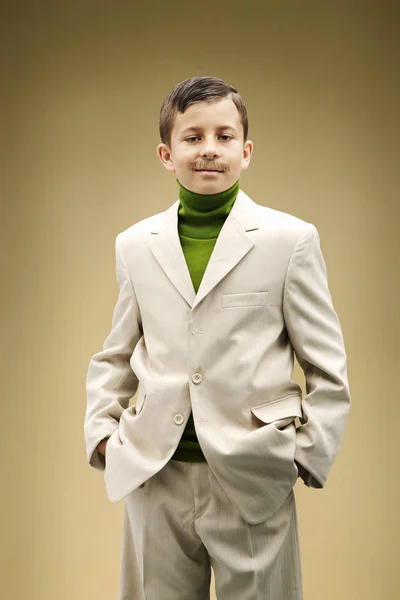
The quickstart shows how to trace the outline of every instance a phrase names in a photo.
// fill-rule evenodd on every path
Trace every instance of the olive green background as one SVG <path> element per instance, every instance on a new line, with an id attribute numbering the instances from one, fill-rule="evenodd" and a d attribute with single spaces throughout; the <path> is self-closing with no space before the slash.
<path id="1" fill-rule="evenodd" d="M 118 288 L 115 276 L 115 235 L 141 219 L 168 208 L 177 198 L 178 186 L 157 157 L 159 109 L 164 98 L 177 83 L 196 74 L 218 76 L 237 88 L 246 102 L 254 151 L 249 169 L 241 174 L 241 187 L 255 202 L 287 212 L 313 223 L 319 231 L 333 301 L 343 329 L 353 404 L 342 445 L 323 491 L 307 489 L 299 479 L 295 487 L 299 517 L 305 600 L 397 600 L 399 585 L 398 552 L 399 515 L 399 288 L 399 11 L 397 2 L 196 2 L 150 3 L 74 1 L 11 3 L 1 9 L 1 142 L 1 365 L 2 369 L 1 594 L 8 600 L 117 600 L 123 503 L 109 503 L 101 473 L 88 467 L 84 443 L 85 379 L 90 356 L 100 350 L 109 330 Z M 296 364 L 295 378 L 304 387 L 304 375 Z"/>

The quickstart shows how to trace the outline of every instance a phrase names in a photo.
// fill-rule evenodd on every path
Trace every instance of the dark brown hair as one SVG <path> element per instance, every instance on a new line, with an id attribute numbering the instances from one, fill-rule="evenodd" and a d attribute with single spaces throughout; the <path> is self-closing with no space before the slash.
<path id="1" fill-rule="evenodd" d="M 196 102 L 203 101 L 207 101 L 211 102 L 223 98 L 230 98 L 237 107 L 243 128 L 245 143 L 248 133 L 248 120 L 246 107 L 242 98 L 235 88 L 218 78 L 209 76 L 196 76 L 184 80 L 175 86 L 164 100 L 160 112 L 159 130 L 162 143 L 166 144 L 170 149 L 171 145 L 171 133 L 177 112 L 184 113 L 188 106 Z"/>

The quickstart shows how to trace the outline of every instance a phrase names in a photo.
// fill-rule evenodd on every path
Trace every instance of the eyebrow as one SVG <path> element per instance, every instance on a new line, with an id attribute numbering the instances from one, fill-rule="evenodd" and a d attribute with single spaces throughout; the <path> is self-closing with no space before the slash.
<path id="1" fill-rule="evenodd" d="M 198 126 L 191 126 L 186 128 L 185 128 L 182 133 L 184 133 L 190 131 L 199 131 L 203 129 L 202 127 Z M 235 127 L 231 125 L 220 125 L 222 126 L 217 126 L 216 129 L 219 130 L 232 129 L 233 131 L 237 131 Z"/>

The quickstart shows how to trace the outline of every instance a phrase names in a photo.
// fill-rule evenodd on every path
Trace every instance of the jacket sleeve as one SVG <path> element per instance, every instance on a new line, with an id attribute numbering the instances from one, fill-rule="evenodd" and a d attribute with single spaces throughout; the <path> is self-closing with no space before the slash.
<path id="1" fill-rule="evenodd" d="M 120 417 L 124 409 L 128 408 L 130 398 L 135 394 L 138 387 L 138 380 L 130 365 L 130 359 L 136 345 L 142 334 L 140 315 L 136 298 L 123 255 L 121 234 L 118 234 L 115 241 L 116 271 L 116 276 L 119 287 L 119 295 L 114 309 L 111 330 L 103 345 L 103 349 L 91 357 L 89 364 L 86 379 L 86 388 L 87 402 L 84 429 L 87 457 L 90 466 L 105 471 L 105 457 L 96 450 L 96 446 L 103 438 L 108 437 L 118 428 Z"/>
<path id="2" fill-rule="evenodd" d="M 308 487 L 322 488 L 338 452 L 350 408 L 350 392 L 347 377 L 346 356 L 342 332 L 338 317 L 334 309 L 330 292 L 328 287 L 326 266 L 320 248 L 320 239 L 316 227 L 309 222 L 306 229 L 299 237 L 290 258 L 285 283 L 283 309 L 286 328 L 297 359 L 305 375 L 306 394 L 302 400 L 302 412 L 301 425 L 296 432 L 296 443 L 295 460 L 299 469 L 299 475 Z"/>

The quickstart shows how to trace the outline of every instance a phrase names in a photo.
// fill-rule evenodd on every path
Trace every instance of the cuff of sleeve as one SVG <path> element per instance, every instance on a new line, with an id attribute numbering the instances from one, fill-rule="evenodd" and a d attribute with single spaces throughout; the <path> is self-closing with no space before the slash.
<path id="1" fill-rule="evenodd" d="M 299 463 L 296 460 L 295 462 L 298 468 L 298 474 L 299 476 L 303 481 L 306 486 L 312 488 L 317 488 L 319 489 L 323 487 L 319 481 L 310 473 Z"/>
<path id="2" fill-rule="evenodd" d="M 102 454 L 96 449 L 93 452 L 89 461 L 90 466 L 91 466 L 98 470 L 103 471 L 105 470 L 105 456 Z"/>

